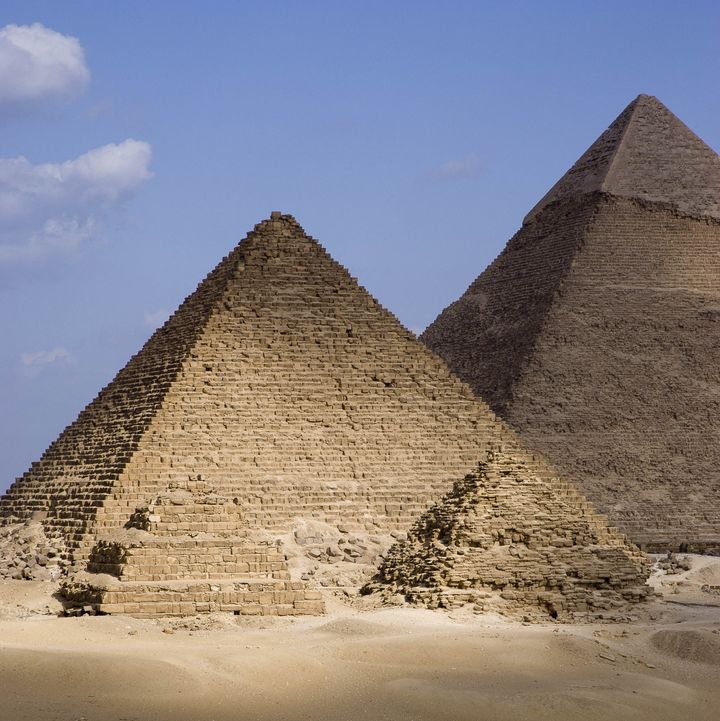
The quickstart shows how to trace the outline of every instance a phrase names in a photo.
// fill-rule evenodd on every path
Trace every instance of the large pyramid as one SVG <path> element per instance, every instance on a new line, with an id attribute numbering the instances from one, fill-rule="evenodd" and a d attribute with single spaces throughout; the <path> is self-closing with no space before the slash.
<path id="1" fill-rule="evenodd" d="M 720 549 L 720 158 L 654 97 L 642 95 L 635 99 L 530 213 L 498 258 L 474 281 L 462 297 L 443 311 L 420 338 L 484 399 L 564 474 L 574 479 L 590 500 L 639 545 L 652 550 L 684 548 L 702 550 Z"/>
<path id="2" fill-rule="evenodd" d="M 592 513 L 587 504 L 540 459 L 525 451 L 515 435 L 434 355 L 384 309 L 289 216 L 273 212 L 228 255 L 145 346 L 0 500 L 0 513 L 7 523 L 41 521 L 46 537 L 79 572 L 65 584 L 66 598 L 107 612 L 184 614 L 216 609 L 248 613 L 314 613 L 323 610 L 318 594 L 288 566 L 283 542 L 298 524 L 315 524 L 355 538 L 401 532 L 459 478 L 471 471 L 490 449 L 499 449 L 531 470 L 580 513 Z M 643 569 L 640 557 L 618 532 L 608 528 L 603 542 Z"/>

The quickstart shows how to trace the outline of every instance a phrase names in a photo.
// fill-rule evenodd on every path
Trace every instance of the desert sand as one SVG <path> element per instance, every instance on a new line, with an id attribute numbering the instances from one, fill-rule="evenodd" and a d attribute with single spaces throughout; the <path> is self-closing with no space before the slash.
<path id="1" fill-rule="evenodd" d="M 436 721 L 550 719 L 622 719 L 716 721 L 720 714 L 720 557 L 684 556 L 690 569 L 657 569 L 650 581 L 658 591 L 658 599 L 643 606 L 635 621 L 625 623 L 574 625 L 550 622 L 532 625 L 493 616 L 400 607 L 359 610 L 330 595 L 326 617 L 265 620 L 220 615 L 181 619 L 138 619 L 121 616 L 57 617 L 60 606 L 51 596 L 51 582 L 3 581 L 0 614 L 0 717 L 4 721 L 212 721 L 265 719 Z"/>

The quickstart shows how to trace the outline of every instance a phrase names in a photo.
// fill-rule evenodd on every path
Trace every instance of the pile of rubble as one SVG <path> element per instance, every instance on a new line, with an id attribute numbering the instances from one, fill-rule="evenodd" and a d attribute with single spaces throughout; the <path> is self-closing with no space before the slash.
<path id="1" fill-rule="evenodd" d="M 661 557 L 655 564 L 655 568 L 664 571 L 668 575 L 672 575 L 691 570 L 692 566 L 691 562 L 687 557 L 679 556 L 669 551 L 666 555 Z"/>
<path id="2" fill-rule="evenodd" d="M 45 534 L 41 520 L 29 520 L 23 523 L 12 524 L 0 527 L 0 579 L 53 581 L 59 578 L 67 564 L 63 557 L 65 551 L 61 544 L 49 541 Z"/>

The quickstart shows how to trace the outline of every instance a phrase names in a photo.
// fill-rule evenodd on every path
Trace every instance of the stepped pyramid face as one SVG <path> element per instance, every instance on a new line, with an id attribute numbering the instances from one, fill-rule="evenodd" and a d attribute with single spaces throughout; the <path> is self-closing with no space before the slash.
<path id="1" fill-rule="evenodd" d="M 383 538 L 407 529 L 413 520 L 497 445 L 549 480 L 555 472 L 522 448 L 515 435 L 447 367 L 368 294 L 290 216 L 275 214 L 252 231 L 45 453 L 0 501 L 0 511 L 7 521 L 41 517 L 48 540 L 62 545 L 68 560 L 88 571 L 67 581 L 64 594 L 71 601 L 112 612 L 183 613 L 217 609 L 251 613 L 312 613 L 322 609 L 315 592 L 293 576 L 275 539 L 291 534 L 299 522 L 353 535 Z M 623 550 L 626 542 L 617 534 L 612 543 Z M 363 555 L 350 549 L 351 559 Z"/>
<path id="2" fill-rule="evenodd" d="M 527 216 L 523 226 L 498 257 L 470 286 L 462 297 L 442 312 L 421 337 L 450 367 L 564 474 L 574 479 L 588 498 L 631 538 L 649 550 L 719 548 L 720 542 L 720 158 L 656 99 L 640 95 Z"/>
<path id="3" fill-rule="evenodd" d="M 523 611 L 543 609 L 554 617 L 567 617 L 567 613 L 624 610 L 628 603 L 646 598 L 650 589 L 645 584 L 648 571 L 639 552 L 634 555 L 613 544 L 606 523 L 571 494 L 558 494 L 558 485 L 546 483 L 521 462 L 491 452 L 475 472 L 458 481 L 442 501 L 427 511 L 412 527 L 406 539 L 391 547 L 370 590 L 387 588 L 405 595 L 411 602 L 432 606 L 452 607 L 474 601 L 479 610 Z"/>

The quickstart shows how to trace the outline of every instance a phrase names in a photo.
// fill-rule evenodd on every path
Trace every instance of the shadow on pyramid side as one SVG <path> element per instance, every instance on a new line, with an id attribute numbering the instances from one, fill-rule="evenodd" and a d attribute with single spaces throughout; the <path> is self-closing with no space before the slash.
<path id="1" fill-rule="evenodd" d="M 0 500 L 0 514 L 9 529 L 26 522 L 40 527 L 65 576 L 64 593 L 69 605 L 103 612 L 142 615 L 185 615 L 214 610 L 267 615 L 321 613 L 319 584 L 357 589 L 374 571 L 379 556 L 430 504 L 497 447 L 553 484 L 556 472 L 525 448 L 505 424 L 340 266 L 289 216 L 276 213 L 261 223 L 229 254 L 131 361 Z M 635 559 L 637 551 L 615 530 L 607 529 L 607 544 Z M 561 496 L 572 492 L 562 484 L 556 485 Z"/>
<path id="2" fill-rule="evenodd" d="M 604 519 L 595 515 L 580 495 L 558 493 L 558 484 L 549 484 L 536 475 L 531 468 L 502 453 L 488 452 L 487 459 L 415 522 L 406 539 L 395 544 L 387 554 L 375 579 L 362 590 L 366 593 L 378 592 L 387 596 L 400 595 L 411 604 L 452 609 L 472 602 L 476 612 L 496 611 L 503 614 L 568 619 L 580 617 L 612 618 L 614 614 L 626 615 L 629 605 L 647 598 L 651 590 L 646 584 L 650 566 L 639 551 L 632 553 L 614 543 Z"/>
<path id="3" fill-rule="evenodd" d="M 598 509 L 644 550 L 720 550 L 720 344 L 717 337 L 720 314 L 720 158 L 654 97 L 641 95 L 630 105 L 526 217 L 524 224 L 494 262 L 424 332 L 420 339 L 447 362 L 450 368 L 566 477 L 572 478 Z"/>

